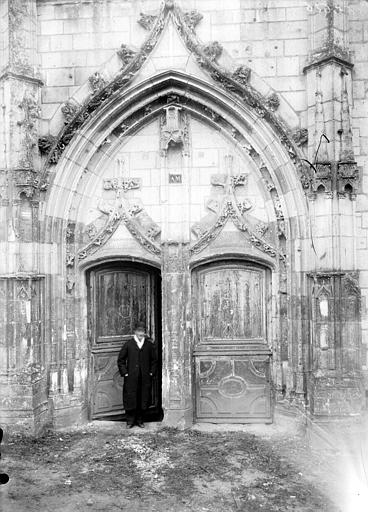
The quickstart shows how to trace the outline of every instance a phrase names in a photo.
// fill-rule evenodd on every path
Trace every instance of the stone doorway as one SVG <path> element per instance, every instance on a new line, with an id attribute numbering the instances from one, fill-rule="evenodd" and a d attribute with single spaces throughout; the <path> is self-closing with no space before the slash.
<path id="1" fill-rule="evenodd" d="M 88 310 L 88 327 L 90 358 L 91 389 L 90 398 L 90 419 L 123 419 L 125 414 L 122 401 L 123 378 L 119 374 L 117 366 L 117 356 L 124 342 L 132 333 L 136 322 L 141 320 L 147 324 L 147 331 L 156 344 L 158 356 L 158 372 L 152 383 L 152 399 L 146 419 L 157 420 L 162 419 L 161 395 L 161 379 L 162 357 L 161 334 L 161 281 L 160 272 L 156 268 L 141 264 L 116 262 L 102 265 L 92 269 L 87 274 Z"/>
<path id="2" fill-rule="evenodd" d="M 195 270 L 193 276 L 193 296 L 198 298 L 194 311 L 196 333 L 194 351 L 195 369 L 196 417 L 200 422 L 223 423 L 235 423 L 272 422 L 271 378 L 270 367 L 271 352 L 269 346 L 268 335 L 269 279 L 268 270 L 260 266 L 240 261 L 224 261 L 210 264 Z"/>

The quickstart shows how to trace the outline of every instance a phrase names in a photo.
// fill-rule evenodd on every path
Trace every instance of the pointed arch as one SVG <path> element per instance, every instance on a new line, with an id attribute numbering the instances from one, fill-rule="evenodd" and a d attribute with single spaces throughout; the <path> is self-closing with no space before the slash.
<path id="1" fill-rule="evenodd" d="M 222 132 L 225 136 L 230 137 L 238 147 L 252 158 L 285 219 L 296 218 L 297 222 L 293 223 L 294 237 L 301 237 L 304 223 L 299 223 L 300 219 L 307 216 L 307 203 L 300 180 L 299 156 L 296 149 L 265 119 L 260 117 L 251 107 L 228 92 L 213 84 L 179 71 L 169 70 L 154 76 L 130 88 L 119 90 L 100 106 L 73 136 L 56 166 L 47 166 L 42 181 L 49 181 L 51 185 L 46 196 L 46 215 L 52 217 L 65 218 L 80 179 L 86 173 L 90 172 L 92 159 L 101 159 L 112 149 L 106 149 L 103 142 L 108 139 L 119 142 L 123 138 L 131 136 L 145 124 L 159 114 L 170 99 L 174 98 L 189 111 Z"/>

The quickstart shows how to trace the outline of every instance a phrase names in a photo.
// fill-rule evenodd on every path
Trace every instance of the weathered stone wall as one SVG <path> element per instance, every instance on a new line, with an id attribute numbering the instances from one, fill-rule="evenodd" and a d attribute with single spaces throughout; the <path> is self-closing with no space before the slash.
<path id="1" fill-rule="evenodd" d="M 367 209 L 367 39 L 368 7 L 364 1 L 314 1 L 192 0 L 175 2 L 185 13 L 157 0 L 86 0 L 78 3 L 65 0 L 9 0 L 0 6 L 0 47 L 5 65 L 0 80 L 4 122 L 0 124 L 0 171 L 2 250 L 1 272 L 4 283 L 3 304 L 15 302 L 15 318 L 9 308 L 2 317 L 6 332 L 0 347 L 4 355 L 1 379 L 9 384 L 9 397 L 29 397 L 19 408 L 19 424 L 31 417 L 36 430 L 49 421 L 58 426 L 86 418 L 93 391 L 93 370 L 88 345 L 87 298 L 85 272 L 94 265 L 114 259 L 131 258 L 161 267 L 163 283 L 163 399 L 167 422 L 187 425 L 193 416 L 191 272 L 199 262 L 233 256 L 262 263 L 271 274 L 271 297 L 268 312 L 273 381 L 277 397 L 304 400 L 316 416 L 358 413 L 362 404 L 360 369 L 367 375 L 368 216 Z M 34 283 L 28 298 L 21 294 L 22 282 Z M 183 131 L 177 139 L 170 142 L 170 126 Z M 12 402 L 4 404 L 6 422 L 11 416 Z"/>

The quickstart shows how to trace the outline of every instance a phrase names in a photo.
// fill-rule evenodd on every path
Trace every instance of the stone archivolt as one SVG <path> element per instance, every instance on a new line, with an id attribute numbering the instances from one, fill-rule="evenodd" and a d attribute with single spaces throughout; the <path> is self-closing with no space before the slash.
<path id="1" fill-rule="evenodd" d="M 260 156 L 243 134 L 234 129 L 230 121 L 198 100 L 182 94 L 168 92 L 158 97 L 154 95 L 154 100 L 149 103 L 149 109 L 143 104 L 112 131 L 109 146 L 113 147 L 112 140 L 119 141 L 123 137 L 128 137 L 139 131 L 144 125 L 158 118 L 161 125 L 161 156 L 165 157 L 171 137 L 164 136 L 173 132 L 180 135 L 176 140 L 175 145 L 180 144 L 183 149 L 183 154 L 188 154 L 189 143 L 187 126 L 190 115 L 196 117 L 224 133 L 248 154 L 260 172 L 269 191 L 278 225 L 278 231 L 285 237 L 285 229 L 280 225 L 284 223 L 284 216 L 276 188 L 268 171 Z M 89 243 L 79 251 L 77 259 L 84 259 L 104 245 L 116 230 L 120 222 L 124 222 L 131 234 L 145 249 L 154 254 L 160 254 L 160 249 L 154 240 L 160 232 L 158 225 L 151 219 L 142 223 L 143 216 L 134 211 L 134 206 L 127 201 L 123 207 L 119 203 L 101 202 L 98 207 L 102 213 L 110 216 L 103 229 L 98 231 L 93 238 L 89 237 Z M 283 251 L 276 248 L 264 238 L 267 228 L 261 230 L 247 223 L 243 216 L 252 206 L 249 201 L 241 202 L 232 196 L 233 208 L 223 209 L 222 203 L 215 207 L 208 203 L 208 209 L 216 213 L 214 218 L 201 221 L 193 227 L 193 231 L 199 239 L 190 248 L 192 254 L 198 253 L 217 237 L 228 220 L 231 219 L 241 232 L 246 233 L 252 245 L 270 256 L 284 258 Z M 114 190 L 117 198 L 121 198 L 128 190 L 141 188 L 141 180 L 134 178 L 115 178 L 104 178 L 103 186 L 104 190 Z M 241 173 L 227 180 L 227 175 L 213 175 L 212 185 L 224 187 L 228 196 L 237 187 L 246 184 L 247 174 Z M 167 120 L 167 109 L 173 109 L 176 114 L 172 130 L 162 130 L 169 125 L 161 120 Z M 106 140 L 105 138 L 100 149 L 105 150 Z"/>
<path id="2" fill-rule="evenodd" d="M 282 143 L 285 147 L 291 159 L 294 163 L 298 161 L 298 155 L 297 150 L 287 128 L 280 119 L 275 116 L 274 111 L 278 108 L 279 102 L 277 95 L 273 94 L 266 99 L 249 84 L 250 72 L 247 67 L 241 66 L 231 73 L 220 67 L 216 62 L 221 54 L 221 45 L 217 42 L 201 45 L 194 32 L 195 25 L 201 20 L 201 15 L 195 11 L 185 13 L 172 2 L 169 6 L 166 2 L 157 17 L 153 17 L 149 23 L 152 27 L 149 36 L 138 52 L 133 51 L 124 44 L 118 52 L 123 64 L 122 71 L 110 82 L 100 90 L 96 91 L 82 106 L 67 104 L 62 108 L 67 123 L 58 136 L 56 141 L 51 148 L 45 163 L 45 171 L 50 164 L 57 163 L 62 153 L 76 132 L 92 114 L 116 92 L 130 84 L 135 76 L 149 56 L 156 45 L 161 34 L 171 16 L 188 50 L 193 53 L 201 67 L 205 69 L 218 84 L 252 108 L 257 114 L 265 119 L 277 133 Z"/>

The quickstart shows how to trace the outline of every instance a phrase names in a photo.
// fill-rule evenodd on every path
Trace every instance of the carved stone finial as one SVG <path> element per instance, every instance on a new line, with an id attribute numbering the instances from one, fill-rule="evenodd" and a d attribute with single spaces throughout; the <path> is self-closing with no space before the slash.
<path id="1" fill-rule="evenodd" d="M 72 101 L 68 101 L 61 106 L 61 110 L 65 120 L 65 124 L 68 124 L 75 116 L 79 109 L 78 105 L 74 102 Z"/>
<path id="2" fill-rule="evenodd" d="M 132 61 L 136 54 L 136 52 L 128 47 L 127 45 L 123 44 L 122 44 L 120 48 L 117 52 L 117 54 L 121 60 L 123 64 L 123 66 L 125 66 Z"/>
<path id="3" fill-rule="evenodd" d="M 298 146 L 302 146 L 308 143 L 308 129 L 306 128 L 297 128 L 291 134 L 294 141 Z"/>
<path id="4" fill-rule="evenodd" d="M 165 9 L 170 10 L 172 10 L 174 7 L 174 1 L 172 0 L 165 0 Z"/>
<path id="5" fill-rule="evenodd" d="M 276 93 L 272 93 L 269 97 L 266 98 L 266 104 L 270 110 L 275 111 L 277 110 L 280 104 L 280 100 L 277 94 Z"/>
<path id="6" fill-rule="evenodd" d="M 88 81 L 91 88 L 93 92 L 93 94 L 95 94 L 105 87 L 107 82 L 99 72 L 95 72 L 94 74 L 89 77 Z"/>
<path id="7" fill-rule="evenodd" d="M 212 62 L 217 61 L 217 60 L 221 55 L 223 50 L 222 46 L 217 42 L 219 41 L 214 41 L 210 43 L 209 43 L 202 48 L 202 50 L 205 56 Z"/>
<path id="8" fill-rule="evenodd" d="M 140 15 L 140 19 L 136 22 L 139 24 L 146 30 L 148 31 L 151 30 L 158 16 L 157 15 L 153 15 L 147 14 L 141 12 Z"/>
<path id="9" fill-rule="evenodd" d="M 190 29 L 190 30 L 194 31 L 195 28 L 198 24 L 203 18 L 203 16 L 199 11 L 195 10 L 191 10 L 184 13 L 184 18 L 187 25 Z"/>
<path id="10" fill-rule="evenodd" d="M 233 72 L 232 77 L 234 79 L 241 83 L 243 85 L 248 85 L 251 75 L 251 69 L 244 65 L 240 65 L 242 66 L 237 67 L 235 71 Z"/>
<path id="11" fill-rule="evenodd" d="M 47 154 L 55 143 L 57 139 L 58 138 L 52 135 L 48 135 L 46 136 L 40 137 L 38 140 L 38 145 L 40 153 L 43 155 Z"/>

